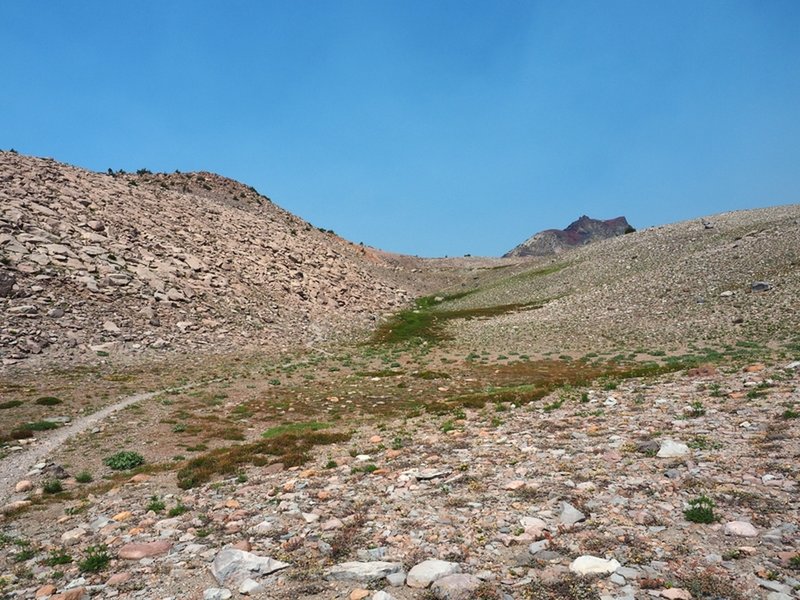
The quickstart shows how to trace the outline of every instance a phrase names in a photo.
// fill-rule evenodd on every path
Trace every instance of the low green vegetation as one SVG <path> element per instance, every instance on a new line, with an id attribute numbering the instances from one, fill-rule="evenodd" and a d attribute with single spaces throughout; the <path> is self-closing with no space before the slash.
<path id="1" fill-rule="evenodd" d="M 235 474 L 244 466 L 249 464 L 260 466 L 280 462 L 286 467 L 301 465 L 310 458 L 309 453 L 313 447 L 347 441 L 351 435 L 343 433 L 317 431 L 312 427 L 297 427 L 275 433 L 257 442 L 216 449 L 190 460 L 178 473 L 178 485 L 183 489 L 188 489 L 210 481 L 216 475 L 230 476 Z"/>
<path id="2" fill-rule="evenodd" d="M 58 398 L 50 396 L 44 396 L 46 397 L 41 397 L 35 400 L 35 404 L 43 406 L 53 406 L 61 404 L 63 402 Z"/>
<path id="3" fill-rule="evenodd" d="M 331 424 L 314 421 L 309 421 L 307 422 L 298 422 L 280 425 L 271 428 L 262 434 L 265 439 L 272 439 L 287 434 L 295 434 L 312 431 L 318 431 L 324 429 L 329 428 Z"/>
<path id="4" fill-rule="evenodd" d="M 474 292 L 465 292 L 460 294 L 440 296 L 428 296 L 417 299 L 413 308 L 398 312 L 389 320 L 377 328 L 371 339 L 372 344 L 426 343 L 430 344 L 449 339 L 444 326 L 448 320 L 461 319 L 486 318 L 516 312 L 541 308 L 546 302 L 528 302 L 469 308 L 443 310 L 436 307 L 445 302 L 462 298 Z"/>
<path id="5" fill-rule="evenodd" d="M 54 494 L 59 493 L 63 491 L 63 485 L 59 479 L 49 479 L 44 482 L 43 487 L 44 492 L 48 494 Z"/>
<path id="6" fill-rule="evenodd" d="M 103 544 L 87 547 L 84 559 L 79 562 L 79 567 L 82 572 L 94 573 L 102 571 L 107 567 L 111 559 L 107 546 Z"/>
<path id="7" fill-rule="evenodd" d="M 144 457 L 139 453 L 131 451 L 121 451 L 104 459 L 104 464 L 113 470 L 128 470 L 133 469 L 145 463 Z"/>
<path id="8" fill-rule="evenodd" d="M 689 508 L 684 511 L 684 515 L 687 520 L 696 523 L 708 524 L 713 523 L 716 519 L 714 512 L 715 503 L 706 495 L 702 495 L 689 501 Z"/>
<path id="9" fill-rule="evenodd" d="M 76 480 L 78 483 L 85 484 L 93 482 L 93 476 L 88 470 L 84 470 L 76 475 Z"/>

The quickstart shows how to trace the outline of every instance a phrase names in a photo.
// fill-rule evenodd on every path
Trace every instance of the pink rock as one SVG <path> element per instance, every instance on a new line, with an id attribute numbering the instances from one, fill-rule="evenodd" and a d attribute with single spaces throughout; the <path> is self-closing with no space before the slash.
<path id="1" fill-rule="evenodd" d="M 118 557 L 125 560 L 139 560 L 143 558 L 156 556 L 167 553 L 172 548 L 172 542 L 168 540 L 160 540 L 155 542 L 145 543 L 131 543 L 124 546 L 119 550 Z"/>
<path id="2" fill-rule="evenodd" d="M 509 490 L 517 490 L 522 488 L 526 485 L 525 481 L 521 480 L 515 480 L 509 482 L 504 485 L 504 489 Z"/>
<path id="3" fill-rule="evenodd" d="M 33 488 L 32 482 L 28 480 L 22 480 L 17 483 L 15 487 L 15 492 L 20 493 L 24 492 L 29 491 Z"/>
<path id="4" fill-rule="evenodd" d="M 39 598 L 46 597 L 53 595 L 58 589 L 53 585 L 44 585 L 37 590 L 35 594 L 35 598 Z"/>
<path id="5" fill-rule="evenodd" d="M 87 591 L 85 587 L 79 587 L 63 592 L 63 593 L 51 596 L 51 600 L 87 600 L 90 596 Z"/>
<path id="6" fill-rule="evenodd" d="M 690 592 L 684 589 L 676 588 L 670 588 L 672 589 L 661 590 L 661 596 L 670 600 L 692 600 L 692 596 Z"/>
<path id="7" fill-rule="evenodd" d="M 132 574 L 128 572 L 113 574 L 107 581 L 105 585 L 113 587 L 120 585 L 128 581 L 132 578 Z"/>

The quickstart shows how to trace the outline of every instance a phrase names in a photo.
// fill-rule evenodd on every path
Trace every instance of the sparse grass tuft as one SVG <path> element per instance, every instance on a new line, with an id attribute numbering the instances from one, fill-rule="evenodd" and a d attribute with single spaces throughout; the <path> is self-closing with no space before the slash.
<path id="1" fill-rule="evenodd" d="M 210 451 L 189 461 L 187 465 L 178 472 L 178 485 L 183 489 L 189 489 L 210 481 L 216 475 L 232 475 L 238 472 L 241 467 L 248 464 L 259 466 L 280 462 L 286 467 L 297 466 L 306 462 L 309 458 L 308 452 L 315 446 L 347 441 L 351 435 L 341 433 L 316 431 L 312 428 L 295 427 L 292 432 L 277 433 L 257 442 L 216 449 Z"/>
<path id="2" fill-rule="evenodd" d="M 330 424 L 321 422 L 311 421 L 309 422 L 299 422 L 280 425 L 269 429 L 261 436 L 267 439 L 272 439 L 287 434 L 297 434 L 309 431 L 318 431 L 324 429 L 329 428 Z"/>

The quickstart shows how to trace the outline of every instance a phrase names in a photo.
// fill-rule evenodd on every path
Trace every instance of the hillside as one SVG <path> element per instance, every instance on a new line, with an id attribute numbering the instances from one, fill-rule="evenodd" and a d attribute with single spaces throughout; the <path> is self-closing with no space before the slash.
<path id="1" fill-rule="evenodd" d="M 290 215 L 250 188 L 212 174 L 96 174 L 46 160 L 0 154 L 0 297 L 3 368 L 0 382 L 0 593 L 10 598 L 96 599 L 475 600 L 792 600 L 800 597 L 800 309 L 800 204 L 733 212 L 633 232 L 542 257 L 419 259 L 356 246 Z"/>
<path id="2" fill-rule="evenodd" d="M 539 232 L 504 255 L 504 257 L 547 256 L 557 255 L 574 248 L 582 246 L 601 240 L 622 235 L 633 230 L 625 216 L 607 220 L 597 220 L 584 215 L 562 230 L 550 229 Z"/>
<path id="3" fill-rule="evenodd" d="M 161 174 L 99 174 L 43 159 L 2 152 L 0 158 L 0 357 L 5 365 L 34 356 L 85 358 L 96 353 L 145 353 L 167 349 L 224 351 L 250 343 L 272 348 L 329 337 L 335 332 L 356 331 L 410 298 L 403 285 L 419 286 L 420 276 L 405 276 L 389 255 L 349 243 L 283 210 L 251 188 L 211 173 Z"/>

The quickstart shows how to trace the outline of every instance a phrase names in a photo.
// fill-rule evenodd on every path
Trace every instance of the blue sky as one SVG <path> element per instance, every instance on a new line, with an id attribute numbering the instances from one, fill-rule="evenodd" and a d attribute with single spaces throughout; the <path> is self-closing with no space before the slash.
<path id="1" fill-rule="evenodd" d="M 210 170 L 254 186 L 285 208 L 348 239 L 393 251 L 430 256 L 471 254 L 499 255 L 542 228 L 563 227 L 583 213 L 606 219 L 624 214 L 638 228 L 734 209 L 800 202 L 800 2 L 793 0 L 472 1 L 468 0 L 258 1 L 64 1 L 0 2 L 0 38 L 5 59 L 0 87 L 0 146 L 93 169 Z"/>

